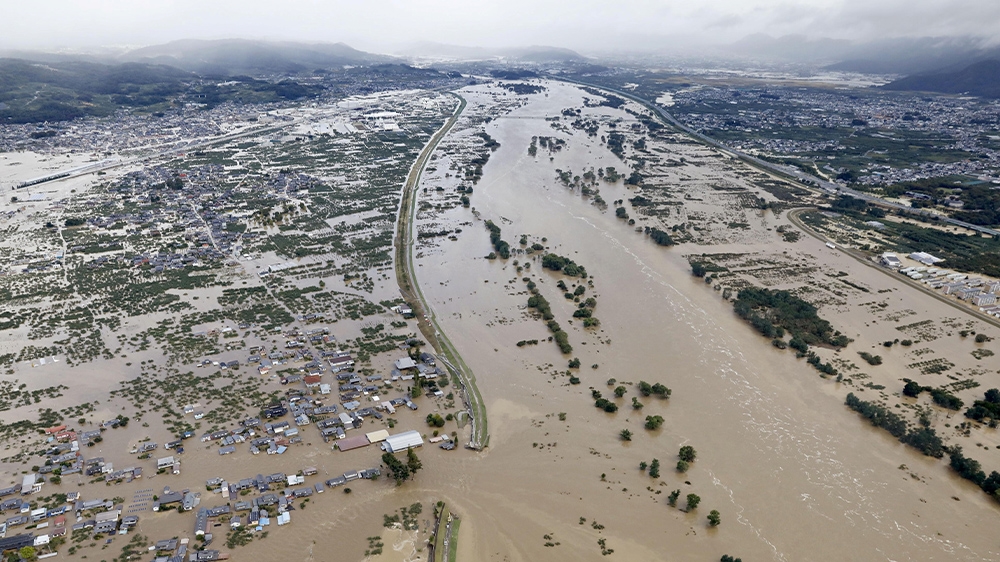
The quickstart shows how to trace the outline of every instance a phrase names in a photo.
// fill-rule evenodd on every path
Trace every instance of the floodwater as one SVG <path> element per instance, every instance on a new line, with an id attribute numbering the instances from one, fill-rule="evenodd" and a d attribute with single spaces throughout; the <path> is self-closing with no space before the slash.
<path id="1" fill-rule="evenodd" d="M 461 561 L 606 560 L 598 540 L 614 551 L 609 560 L 717 560 L 724 553 L 750 560 L 995 560 L 1000 554 L 991 532 L 998 524 L 997 507 L 973 486 L 955 478 L 937 461 L 923 457 L 869 426 L 842 405 L 842 390 L 788 353 L 773 349 L 732 314 L 731 306 L 690 274 L 683 253 L 719 251 L 720 246 L 659 248 L 615 217 L 557 183 L 555 168 L 581 173 L 586 166 L 627 168 L 595 138 L 556 130 L 542 118 L 582 104 L 583 93 L 569 86 L 548 82 L 548 96 L 534 95 L 510 116 L 494 119 L 486 129 L 502 145 L 491 157 L 471 199 L 478 215 L 495 221 L 514 248 L 522 233 L 585 266 L 593 279 L 601 328 L 589 331 L 570 319 L 573 307 L 555 287 L 558 277 L 521 254 L 505 262 L 482 259 L 491 250 L 486 229 L 469 209 L 454 208 L 432 218 L 451 227 L 471 222 L 456 239 L 422 245 L 416 274 L 445 332 L 475 372 L 489 412 L 490 446 L 485 452 L 443 451 L 428 444 L 419 453 L 425 469 L 400 488 L 384 478 L 326 491 L 292 513 L 292 525 L 270 528 L 268 537 L 234 550 L 224 547 L 226 526 L 215 528 L 217 547 L 235 559 L 360 560 L 370 537 L 381 533 L 384 561 L 424 560 L 433 502 L 443 500 L 462 518 L 458 554 Z M 85 496 L 123 496 L 127 511 L 137 490 L 190 487 L 202 493 L 202 507 L 225 503 L 221 497 L 200 489 L 205 479 L 220 476 L 230 480 L 313 465 L 320 471 L 309 483 L 380 464 L 380 452 L 375 446 L 345 453 L 333 452 L 307 427 L 307 443 L 278 456 L 252 456 L 242 447 L 235 455 L 219 456 L 214 446 L 188 441 L 180 476 L 162 475 L 114 486 L 86 485 Z M 618 383 L 661 382 L 674 390 L 670 400 L 639 397 L 645 408 L 631 410 L 632 385 L 614 415 L 594 408 L 590 387 L 611 395 L 610 377 Z M 543 323 L 526 315 L 525 274 L 536 280 L 575 349 L 571 356 L 560 355 Z M 162 443 L 166 436 L 134 422 L 85 455 L 104 455 L 121 468 L 133 462 L 122 437 L 132 446 L 148 436 Z M 153 539 L 191 535 L 192 515 L 144 512 L 139 531 Z M 420 533 L 382 529 L 382 515 L 421 501 Z M 569 139 L 562 152 L 528 157 L 527 146 L 534 135 Z M 668 506 L 666 496 L 673 490 L 700 495 L 702 502 L 691 514 Z M 422 400 L 420 412 L 399 412 L 400 429 L 424 428 L 422 418 L 436 407 Z M 678 447 L 695 446 L 699 458 L 684 476 L 673 471 Z M 465 91 L 471 113 L 492 105 L 481 86 Z M 580 357 L 582 385 L 570 385 L 562 374 L 570 356 Z M 601 185 L 602 196 L 608 202 L 632 196 L 623 186 Z M 100 403 L 94 420 L 112 415 L 123 405 L 117 400 Z M 69 181 L 47 183 L 51 200 L 67 196 Z M 639 471 L 640 461 L 663 463 L 659 480 Z M 642 428 L 646 415 L 663 415 L 664 427 L 651 433 Z M 725 172 L 722 160 L 694 176 L 702 182 Z M 824 265 L 856 271 L 832 253 L 824 258 Z M 705 517 L 713 508 L 721 513 L 721 527 L 709 529 Z M 608 108 L 587 108 L 584 115 L 629 116 Z M 103 377 L 96 376 L 79 392 L 96 395 Z M 823 251 L 822 243 L 808 238 L 802 244 L 809 252 Z M 514 258 L 532 264 L 523 274 L 515 272 Z M 48 365 L 34 372 L 71 376 Z M 871 285 L 882 275 L 860 267 Z M 542 339 L 538 346 L 516 347 L 516 341 Z M 630 443 L 617 437 L 626 427 L 635 435 Z M 87 480 L 67 476 L 65 488 Z M 357 334 L 335 326 L 341 339 Z M 444 181 L 440 174 L 424 176 L 426 182 Z M 863 331 L 863 319 L 844 332 Z M 152 358 L 136 353 L 129 361 Z"/>
<path id="2" fill-rule="evenodd" d="M 526 151 L 533 135 L 561 136 L 545 120 L 498 118 L 486 130 L 499 142 L 471 199 L 481 218 L 494 220 L 515 248 L 520 234 L 547 238 L 551 250 L 584 265 L 593 278 L 601 327 L 596 332 L 569 321 L 573 307 L 554 286 L 558 278 L 527 256 L 514 256 L 533 265 L 521 275 L 512 264 L 482 259 L 490 250 L 487 232 L 479 220 L 454 242 L 423 250 L 416 273 L 441 325 L 475 373 L 489 412 L 490 448 L 474 460 L 453 456 L 420 483 L 429 490 L 441 486 L 440 494 L 463 519 L 459 552 L 461 560 L 602 560 L 599 538 L 622 560 L 712 560 L 725 553 L 752 560 L 993 560 L 1000 551 L 990 532 L 1000 520 L 995 506 L 973 487 L 947 474 L 940 464 L 903 447 L 850 412 L 811 368 L 766 344 L 733 315 L 730 306 L 692 276 L 682 254 L 711 248 L 660 248 L 613 217 L 557 183 L 554 170 L 622 164 L 595 140 L 577 132 L 562 152 L 530 158 Z M 564 371 L 567 359 L 549 342 L 517 348 L 515 341 L 548 337 L 543 322 L 524 317 L 525 291 L 520 276 L 530 274 L 539 285 L 583 364 L 578 387 L 537 367 L 549 363 Z M 589 387 L 611 394 L 607 378 L 664 383 L 674 391 L 669 401 L 643 397 L 642 413 L 631 410 L 632 387 L 614 415 L 594 408 Z M 511 115 L 556 115 L 564 107 L 581 107 L 580 91 L 548 82 L 549 90 Z M 700 495 L 702 504 L 691 514 L 667 506 L 666 495 L 673 489 Z M 677 448 L 687 443 L 696 448 L 699 457 L 685 476 L 674 472 Z M 656 458 L 664 465 L 659 481 L 639 471 L 638 463 Z M 600 187 L 606 202 L 632 196 L 621 185 Z M 644 431 L 641 419 L 655 413 L 667 420 L 659 431 Z M 473 220 L 469 210 L 457 208 L 436 219 L 457 222 Z M 721 512 L 722 525 L 710 530 L 704 518 L 712 508 Z M 631 442 L 620 441 L 617 434 L 626 427 L 635 434 Z M 919 481 L 908 476 L 912 470 L 930 477 Z"/>

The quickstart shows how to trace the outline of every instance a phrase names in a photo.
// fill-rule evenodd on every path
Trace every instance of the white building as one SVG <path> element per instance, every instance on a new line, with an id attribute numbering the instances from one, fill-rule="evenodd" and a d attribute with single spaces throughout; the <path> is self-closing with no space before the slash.
<path id="1" fill-rule="evenodd" d="M 980 307 L 995 304 L 997 301 L 997 295 L 990 293 L 983 293 L 973 297 L 971 302 L 975 305 Z"/>
<path id="2" fill-rule="evenodd" d="M 933 265 L 944 260 L 924 252 L 914 252 L 909 255 L 909 258 L 924 264 L 927 265 Z"/>
<path id="3" fill-rule="evenodd" d="M 418 447 L 423 445 L 423 439 L 418 431 L 412 430 L 388 437 L 382 444 L 383 450 L 392 453 L 400 452 L 410 448 Z"/>
<path id="4" fill-rule="evenodd" d="M 893 268 L 897 268 L 901 266 L 901 262 L 896 254 L 892 253 L 884 253 L 879 257 L 879 262 L 882 266 Z"/>

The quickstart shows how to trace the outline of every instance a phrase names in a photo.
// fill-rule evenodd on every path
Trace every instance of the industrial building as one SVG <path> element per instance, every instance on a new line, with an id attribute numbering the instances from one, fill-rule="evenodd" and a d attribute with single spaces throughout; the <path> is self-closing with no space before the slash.
<path id="1" fill-rule="evenodd" d="M 418 431 L 412 430 L 388 437 L 382 444 L 383 450 L 392 453 L 400 452 L 410 448 L 418 447 L 423 445 L 423 439 Z"/>

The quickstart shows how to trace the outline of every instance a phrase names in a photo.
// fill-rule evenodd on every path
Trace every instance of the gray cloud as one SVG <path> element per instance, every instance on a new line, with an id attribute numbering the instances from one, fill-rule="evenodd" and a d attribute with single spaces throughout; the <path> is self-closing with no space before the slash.
<path id="1" fill-rule="evenodd" d="M 358 47 L 378 50 L 413 41 L 431 41 L 470 45 L 495 46 L 550 44 L 590 51 L 607 49 L 626 50 L 631 46 L 729 42 L 754 32 L 773 35 L 798 34 L 860 40 L 905 36 L 975 35 L 996 41 L 1000 36 L 1000 2 L 993 0 L 720 0 L 696 2 L 689 0 L 588 0 L 566 1 L 524 0 L 326 0 L 88 0 L 44 0 L 40 2 L 0 0 L 0 11 L 6 24 L 0 38 L 0 46 L 20 48 L 86 47 L 109 45 L 143 45 L 183 38 L 219 38 L 238 37 L 319 41 L 343 41 Z"/>

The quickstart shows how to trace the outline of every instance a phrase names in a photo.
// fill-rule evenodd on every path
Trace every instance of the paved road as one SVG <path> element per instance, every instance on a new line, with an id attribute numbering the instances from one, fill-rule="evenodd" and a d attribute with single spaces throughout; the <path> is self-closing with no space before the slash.
<path id="1" fill-rule="evenodd" d="M 637 102 L 654 111 L 673 127 L 705 143 L 761 169 L 795 179 L 804 184 L 816 186 L 830 193 L 850 196 L 884 208 L 888 208 L 912 215 L 920 216 L 998 237 L 1000 237 L 1000 231 L 976 225 L 955 219 L 924 209 L 916 209 L 880 198 L 812 175 L 792 166 L 781 165 L 766 161 L 724 144 L 701 133 L 680 122 L 662 107 L 654 103 L 630 93 L 609 87 L 561 77 L 553 77 L 554 79 L 566 81 L 608 91 Z"/>
<path id="2" fill-rule="evenodd" d="M 438 357 L 459 379 L 463 387 L 467 410 L 470 415 L 472 426 L 472 437 L 466 448 L 481 450 L 488 445 L 489 438 L 487 416 L 485 405 L 476 385 L 475 375 L 438 325 L 433 310 L 424 297 L 417 281 L 413 261 L 413 247 L 415 243 L 416 193 L 421 174 L 436 146 L 457 121 L 466 106 L 466 100 L 454 92 L 448 92 L 460 101 L 453 114 L 424 147 L 411 169 L 403 188 L 396 230 L 395 249 L 397 278 L 403 298 L 412 305 L 420 331 L 438 353 Z"/>

